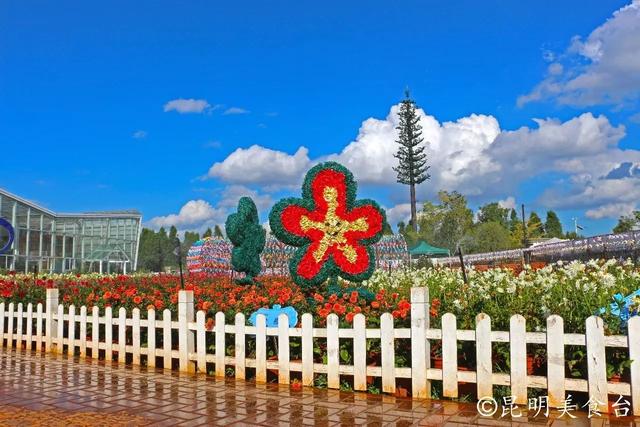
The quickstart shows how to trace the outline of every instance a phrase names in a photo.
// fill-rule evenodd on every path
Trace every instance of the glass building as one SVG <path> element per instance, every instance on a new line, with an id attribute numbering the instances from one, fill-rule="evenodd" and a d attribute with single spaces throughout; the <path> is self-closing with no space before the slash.
<path id="1" fill-rule="evenodd" d="M 0 188 L 0 216 L 11 224 L 14 230 L 14 240 L 10 247 L 0 254 L 0 269 L 30 272 L 36 268 L 40 272 L 61 272 L 72 271 L 114 273 L 126 273 L 136 270 L 142 219 L 141 214 L 135 210 L 65 214 L 55 213 L 34 203 L 21 198 Z M 4 227 L 0 227 L 0 249 L 8 243 L 8 232 Z"/>

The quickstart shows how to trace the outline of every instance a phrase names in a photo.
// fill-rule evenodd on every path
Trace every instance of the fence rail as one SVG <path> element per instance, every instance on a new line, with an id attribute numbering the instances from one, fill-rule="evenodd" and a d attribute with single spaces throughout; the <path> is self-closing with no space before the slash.
<path id="1" fill-rule="evenodd" d="M 469 265 L 486 264 L 491 265 L 512 262 L 521 263 L 542 262 L 549 263 L 561 261 L 600 259 L 619 259 L 630 258 L 637 261 L 640 251 L 640 231 L 630 231 L 624 233 L 600 235 L 586 238 L 539 244 L 525 249 L 516 249 L 465 255 L 464 260 L 465 264 Z M 444 258 L 431 258 L 432 262 L 437 265 L 460 266 L 460 257 L 446 257 Z"/>
<path id="2" fill-rule="evenodd" d="M 477 314 L 475 330 L 458 330 L 455 315 L 448 313 L 443 315 L 441 329 L 430 328 L 428 289 L 420 287 L 411 289 L 411 328 L 395 328 L 392 314 L 381 315 L 379 328 L 366 328 L 364 315 L 356 314 L 351 328 L 340 328 L 336 314 L 328 315 L 325 328 L 313 327 L 313 317 L 308 313 L 303 315 L 299 327 L 290 328 L 285 314 L 280 315 L 277 327 L 267 327 L 265 317 L 259 314 L 256 326 L 248 326 L 244 315 L 238 312 L 232 324 L 226 324 L 224 313 L 216 313 L 213 330 L 206 329 L 206 312 L 195 312 L 192 291 L 179 291 L 177 321 L 168 309 L 158 314 L 151 308 L 143 319 L 138 308 L 129 313 L 122 307 L 115 314 L 109 306 L 101 314 L 96 306 L 89 313 L 86 307 L 69 306 L 67 310 L 58 302 L 58 289 L 48 289 L 45 305 L 0 303 L 0 345 L 38 351 L 73 354 L 82 357 L 103 358 L 154 367 L 160 359 L 163 367 L 169 368 L 176 364 L 181 371 L 207 373 L 210 366 L 218 377 L 226 376 L 227 367 L 233 367 L 237 379 L 246 379 L 247 369 L 255 369 L 256 382 L 267 382 L 267 371 L 277 371 L 278 383 L 289 384 L 292 372 L 301 372 L 303 386 L 314 386 L 314 374 L 326 374 L 328 388 L 340 388 L 341 376 L 352 376 L 354 390 L 367 391 L 367 377 L 381 377 L 382 392 L 395 393 L 398 379 L 410 379 L 412 396 L 418 399 L 431 397 L 431 381 L 442 381 L 443 396 L 455 398 L 460 396 L 459 383 L 475 383 L 478 397 L 492 396 L 495 385 L 509 386 L 517 404 L 526 404 L 528 388 L 546 389 L 550 407 L 561 407 L 570 391 L 587 392 L 601 412 L 609 412 L 608 394 L 631 397 L 633 415 L 640 416 L 640 316 L 629 319 L 627 336 L 605 336 L 603 320 L 595 315 L 586 319 L 586 334 L 565 333 L 562 317 L 554 315 L 547 318 L 547 332 L 526 332 L 526 319 L 520 315 L 511 316 L 509 331 L 492 331 L 490 317 L 484 313 Z M 631 362 L 629 382 L 607 382 L 606 347 L 627 348 Z M 585 346 L 587 357 L 587 379 L 566 378 L 565 346 Z M 531 375 L 527 372 L 527 344 L 546 345 L 547 376 Z M 458 343 L 462 341 L 475 342 L 475 371 L 461 370 L 458 365 Z M 509 373 L 493 373 L 493 343 L 509 343 Z M 396 367 L 396 344 L 397 340 L 409 340 L 411 347 L 411 367 Z M 367 340 L 380 340 L 381 366 L 367 366 Z M 340 364 L 340 339 L 354 340 L 350 365 Z M 431 367 L 431 341 L 441 342 L 442 368 Z M 326 364 L 314 361 L 314 339 L 326 342 Z M 267 359 L 267 337 L 277 337 L 277 359 Z M 300 341 L 302 355 L 300 360 L 290 360 L 290 346 L 293 338 Z M 226 337 L 234 334 L 233 356 L 227 355 Z M 255 342 L 255 358 L 247 357 L 247 340 Z M 207 337 L 213 338 L 213 352 L 207 345 Z"/>

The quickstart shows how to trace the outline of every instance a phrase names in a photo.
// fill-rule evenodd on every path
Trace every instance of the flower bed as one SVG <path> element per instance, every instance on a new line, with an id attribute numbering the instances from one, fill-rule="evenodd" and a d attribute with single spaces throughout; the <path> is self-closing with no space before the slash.
<path id="1" fill-rule="evenodd" d="M 324 326 L 328 315 L 334 313 L 339 316 L 341 327 L 349 327 L 356 313 L 364 313 L 368 327 L 378 327 L 381 313 L 392 312 L 397 327 L 408 327 L 410 315 L 409 291 L 412 286 L 425 285 L 429 287 L 431 326 L 439 328 L 442 314 L 450 312 L 456 315 L 458 329 L 475 329 L 475 316 L 482 311 L 490 316 L 493 330 L 509 330 L 509 319 L 515 313 L 521 314 L 526 318 L 528 331 L 545 331 L 546 319 L 551 313 L 563 316 L 565 333 L 584 333 L 585 319 L 594 314 L 603 316 L 606 334 L 626 334 L 625 323 L 612 309 L 615 294 L 628 295 L 640 288 L 640 271 L 632 263 L 592 262 L 587 263 L 576 262 L 545 267 L 536 271 L 526 267 L 519 275 L 508 269 L 494 269 L 486 271 L 468 270 L 469 284 L 464 284 L 460 270 L 445 268 L 386 271 L 378 270 L 360 289 L 343 281 L 329 292 L 324 288 L 305 291 L 286 277 L 260 277 L 258 286 L 237 285 L 228 277 L 193 274 L 186 277 L 186 288 L 194 291 L 196 309 L 207 311 L 207 327 L 212 328 L 216 311 L 224 312 L 229 323 L 238 311 L 248 316 L 258 309 L 276 304 L 294 307 L 299 314 L 313 312 L 316 326 Z M 137 274 L 127 276 L 109 275 L 55 275 L 36 279 L 32 275 L 11 274 L 0 276 L 0 302 L 44 303 L 46 288 L 59 288 L 62 305 L 110 307 L 140 308 L 143 318 L 148 308 L 159 310 L 169 309 L 175 316 L 180 281 L 178 276 Z M 629 357 L 626 349 L 607 349 L 608 379 L 628 376 Z M 583 346 L 566 346 L 567 373 L 576 378 L 586 378 L 586 355 Z M 544 346 L 529 345 L 528 374 L 545 374 L 546 356 Z M 504 343 L 493 343 L 493 372 L 509 372 L 509 345 Z M 458 342 L 459 369 L 475 369 L 475 348 L 473 342 Z M 396 344 L 396 367 L 410 366 L 411 349 L 408 341 Z M 380 343 L 373 342 L 367 350 L 367 364 L 380 367 Z M 340 343 L 340 359 L 348 365 L 353 352 L 351 339 Z M 326 357 L 326 344 L 320 339 L 315 344 L 314 357 L 316 363 L 323 363 Z M 439 341 L 432 342 L 432 364 L 437 367 L 440 353 Z M 300 356 L 300 345 L 291 343 L 291 358 L 296 361 Z M 269 342 L 268 357 L 277 357 L 275 343 Z M 315 379 L 321 387 L 326 378 L 321 375 Z M 495 394 L 508 393 L 497 385 Z M 371 391 L 379 390 L 379 384 L 371 383 Z M 247 355 L 256 350 L 248 346 Z M 631 310 L 637 310 L 637 300 Z"/>
<path id="2" fill-rule="evenodd" d="M 323 325 L 327 316 L 332 313 L 337 314 L 343 323 L 350 323 L 356 313 L 362 313 L 375 324 L 383 312 L 392 312 L 400 320 L 408 318 L 410 304 L 396 292 L 382 290 L 369 301 L 355 291 L 347 291 L 347 286 L 338 294 L 323 294 L 315 292 L 305 296 L 299 286 L 286 277 L 260 277 L 260 285 L 239 285 L 226 276 L 209 276 L 202 274 L 191 274 L 185 278 L 185 288 L 193 291 L 197 310 L 204 310 L 212 322 L 215 313 L 222 310 L 230 322 L 238 311 L 248 316 L 258 309 L 275 305 L 293 306 L 299 314 L 309 312 L 315 314 L 317 325 Z M 148 308 L 159 310 L 168 309 L 177 314 L 177 301 L 180 284 L 179 276 L 139 274 L 129 275 L 53 275 L 36 279 L 31 275 L 11 274 L 0 277 L 0 301 L 28 304 L 44 303 L 47 288 L 59 288 L 61 303 L 66 306 L 73 304 L 77 307 L 84 305 L 90 310 L 94 305 L 102 309 L 107 306 L 115 308 L 124 307 L 128 310 L 139 307 L 144 317 Z"/>
<path id="3" fill-rule="evenodd" d="M 624 334 L 624 325 L 618 316 L 612 314 L 610 305 L 615 294 L 627 295 L 640 288 L 640 270 L 630 262 L 618 263 L 611 260 L 606 262 L 573 263 L 552 265 L 536 270 L 525 268 L 519 275 L 508 269 L 493 269 L 485 271 L 468 270 L 469 283 L 465 284 L 459 269 L 440 268 L 412 270 L 376 271 L 370 280 L 363 283 L 363 287 L 372 292 L 356 292 L 349 282 L 341 281 L 341 291 L 312 290 L 306 293 L 287 277 L 261 276 L 259 286 L 236 285 L 229 277 L 194 274 L 186 276 L 186 288 L 193 290 L 197 307 L 212 316 L 216 311 L 223 311 L 230 320 L 238 311 L 248 315 L 258 309 L 276 304 L 293 306 L 299 313 L 312 312 L 320 324 L 328 314 L 335 313 L 347 324 L 356 313 L 363 313 L 372 323 L 384 312 L 392 312 L 399 326 L 409 317 L 409 291 L 412 286 L 428 285 L 431 301 L 432 326 L 438 327 L 440 315 L 449 311 L 457 316 L 459 329 L 474 329 L 476 313 L 483 312 L 491 316 L 493 329 L 508 330 L 510 315 L 517 313 L 526 317 L 528 330 L 544 331 L 546 318 L 551 314 L 563 316 L 566 332 L 583 333 L 585 318 L 598 313 L 605 319 L 607 334 Z M 19 303 L 44 303 L 46 288 L 58 288 L 63 305 L 111 307 L 140 308 L 143 312 L 152 307 L 158 310 L 168 309 L 175 313 L 180 280 L 178 276 L 161 274 L 107 275 L 60 275 L 42 276 L 34 281 L 33 275 L 9 274 L 0 276 L 0 301 Z"/>

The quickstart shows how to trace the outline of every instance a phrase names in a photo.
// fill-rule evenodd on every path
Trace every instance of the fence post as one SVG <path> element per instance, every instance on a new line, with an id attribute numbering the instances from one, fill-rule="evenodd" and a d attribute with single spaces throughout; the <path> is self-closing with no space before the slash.
<path id="1" fill-rule="evenodd" d="M 386 393 L 395 393 L 396 389 L 395 366 L 395 344 L 394 319 L 391 313 L 383 313 L 380 318 L 381 346 L 382 383 L 382 391 Z"/>
<path id="2" fill-rule="evenodd" d="M 311 314 L 307 313 L 302 315 L 302 382 L 304 386 L 313 386 L 314 382 L 313 339 L 313 319 Z M 354 344 L 354 355 L 356 351 L 356 348 Z"/>
<path id="3" fill-rule="evenodd" d="M 46 292 L 45 321 L 45 350 L 48 352 L 52 351 L 53 343 L 57 337 L 57 324 L 58 320 L 54 320 L 53 316 L 57 311 L 58 307 L 59 289 L 47 289 Z"/>
<path id="4" fill-rule="evenodd" d="M 235 331 L 236 329 L 235 338 L 235 378 L 245 380 L 246 362 L 246 350 L 245 345 L 246 341 L 245 334 L 245 329 L 246 321 L 243 313 L 237 313 L 235 317 Z"/>
<path id="5" fill-rule="evenodd" d="M 5 320 L 4 322 L 5 316 L 5 303 L 1 301 L 0 306 L 0 347 L 1 349 L 4 345 L 4 326 Z"/>
<path id="6" fill-rule="evenodd" d="M 459 393 L 458 388 L 458 369 L 457 338 L 457 323 L 456 316 L 451 313 L 446 313 L 441 317 L 442 351 L 442 381 L 443 396 L 454 398 L 458 398 Z"/>
<path id="7" fill-rule="evenodd" d="M 476 379 L 477 395 L 479 399 L 493 396 L 492 377 L 492 356 L 491 333 L 491 320 L 489 316 L 483 313 L 476 315 Z"/>
<path id="8" fill-rule="evenodd" d="M 280 384 L 290 384 L 290 372 L 289 327 L 289 320 L 287 314 L 281 313 L 278 318 L 278 380 Z"/>
<path id="9" fill-rule="evenodd" d="M 197 332 L 196 333 L 197 365 L 197 372 L 207 374 L 206 363 L 206 338 L 205 319 L 206 315 L 204 311 L 199 310 L 196 315 Z"/>
<path id="10" fill-rule="evenodd" d="M 327 317 L 326 327 L 327 339 L 327 378 L 328 388 L 336 389 L 340 389 L 339 366 L 340 361 L 339 348 L 339 318 L 334 312 Z"/>
<path id="11" fill-rule="evenodd" d="M 633 410 L 633 416 L 640 416 L 640 316 L 634 316 L 629 319 L 628 324 L 628 333 L 629 359 L 633 361 L 630 367 L 631 375 L 631 387 Z"/>
<path id="12" fill-rule="evenodd" d="M 510 319 L 510 329 L 509 333 L 510 351 L 510 380 L 511 394 L 514 398 L 515 403 L 522 405 L 527 404 L 527 357 L 526 334 L 526 319 L 521 315 L 515 314 Z"/>
<path id="13" fill-rule="evenodd" d="M 597 407 L 600 412 L 608 412 L 608 396 L 606 366 L 606 358 L 604 334 L 604 325 L 603 321 L 600 317 L 592 316 L 586 320 L 586 339 L 588 378 L 588 394 L 590 399 L 597 403 Z"/>
<path id="14" fill-rule="evenodd" d="M 430 344 L 426 338 L 426 331 L 430 327 L 429 310 L 429 292 L 427 287 L 411 287 L 411 353 L 412 367 L 411 371 L 412 381 L 412 397 L 422 399 L 431 397 L 431 384 L 427 376 L 427 371 L 430 367 Z"/>
<path id="15" fill-rule="evenodd" d="M 258 314 L 256 322 L 256 332 L 255 336 L 256 344 L 256 383 L 266 383 L 267 376 L 266 363 L 266 356 L 267 352 L 266 347 L 266 317 L 262 314 Z"/>
<path id="16" fill-rule="evenodd" d="M 564 327 L 563 318 L 557 315 L 552 315 L 548 317 L 546 322 L 547 326 L 546 338 L 547 346 L 547 384 L 548 402 L 550 407 L 557 408 L 561 407 L 565 399 L 565 358 Z"/>
<path id="17" fill-rule="evenodd" d="M 220 311 L 215 314 L 215 324 L 214 328 L 215 332 L 215 376 L 217 377 L 224 378 L 226 374 L 226 366 L 225 362 L 226 350 L 225 316 L 226 315 Z"/>
<path id="18" fill-rule="evenodd" d="M 366 324 L 365 316 L 361 313 L 359 313 L 354 316 L 353 323 L 353 332 L 354 336 L 353 341 L 354 390 L 359 391 L 367 391 L 367 383 L 366 379 L 367 375 L 367 357 Z"/>
<path id="19" fill-rule="evenodd" d="M 179 341 L 179 367 L 180 371 L 185 372 L 195 373 L 195 364 L 189 360 L 189 353 L 194 353 L 195 346 L 194 333 L 188 329 L 188 323 L 195 321 L 194 300 L 193 291 L 181 290 L 178 295 L 178 315 L 179 331 L 178 335 Z"/>

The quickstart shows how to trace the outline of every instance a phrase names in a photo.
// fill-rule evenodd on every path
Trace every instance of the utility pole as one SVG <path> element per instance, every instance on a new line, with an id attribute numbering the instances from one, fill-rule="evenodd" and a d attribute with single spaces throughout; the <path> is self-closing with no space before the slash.
<path id="1" fill-rule="evenodd" d="M 527 229 L 525 217 L 525 205 L 521 203 L 521 211 L 523 230 L 523 247 L 528 247 Z"/>
<path id="2" fill-rule="evenodd" d="M 582 226 L 578 225 L 578 219 L 577 217 L 573 217 L 572 219 L 574 222 L 574 230 L 577 237 L 578 235 L 578 231 L 584 229 Z"/>

